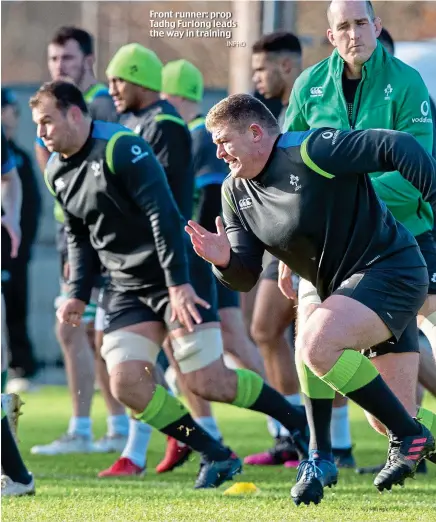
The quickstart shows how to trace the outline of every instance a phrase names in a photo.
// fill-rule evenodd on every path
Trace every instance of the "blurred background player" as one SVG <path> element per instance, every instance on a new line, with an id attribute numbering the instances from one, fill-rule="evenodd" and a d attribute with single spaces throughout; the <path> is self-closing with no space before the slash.
<path id="1" fill-rule="evenodd" d="M 194 215 L 200 224 L 209 230 L 214 230 L 216 216 L 221 215 L 221 184 L 230 171 L 225 162 L 216 157 L 216 149 L 209 134 L 206 130 L 201 105 L 203 98 L 203 76 L 199 69 L 185 59 L 166 63 L 162 72 L 162 89 L 161 98 L 166 100 L 174 106 L 189 128 L 192 139 L 193 166 L 195 179 L 195 194 Z M 251 369 L 263 377 L 264 373 L 263 363 L 257 348 L 248 337 L 239 303 L 239 294 L 217 283 L 218 308 L 225 352 L 233 358 L 240 367 Z M 181 378 L 182 389 L 198 423 L 218 439 L 220 435 L 208 402 L 194 396 L 183 384 L 183 378 Z"/>
<path id="2" fill-rule="evenodd" d="M 31 159 L 28 153 L 17 144 L 16 137 L 20 117 L 18 102 L 13 91 L 2 87 L 1 94 L 1 116 L 2 126 L 8 145 L 9 153 L 13 156 L 22 188 L 22 202 L 20 220 L 21 231 L 22 235 L 17 257 L 12 261 L 8 258 L 10 253 L 8 248 L 2 251 L 2 264 L 9 265 L 8 278 L 3 287 L 4 296 L 8 313 L 6 318 L 11 358 L 9 367 L 11 371 L 8 384 L 8 391 L 13 392 L 25 391 L 31 388 L 32 379 L 37 372 L 38 365 L 28 331 L 28 304 L 29 296 L 28 271 L 32 248 L 38 230 L 41 207 L 41 196 L 38 183 Z"/>
<path id="3" fill-rule="evenodd" d="M 3 407 L 3 392 L 6 381 L 7 363 L 8 359 L 7 352 L 7 340 L 5 320 L 5 309 L 2 290 L 2 308 L 1 312 L 2 318 L 1 346 L 2 352 L 2 395 L 1 418 L 1 465 L 2 469 L 1 482 L 1 496 L 19 496 L 35 493 L 35 486 L 33 478 L 27 469 L 22 459 L 19 451 L 6 414 Z M 10 255 L 13 260 L 17 258 L 21 239 L 20 221 L 22 198 L 22 190 L 19 175 L 16 168 L 14 156 L 10 153 L 2 126 L 1 133 L 1 191 L 2 229 L 11 237 L 8 245 L 11 249 Z M 4 242 L 5 236 L 3 236 L 2 247 Z"/>
<path id="4" fill-rule="evenodd" d="M 95 61 L 93 36 L 83 29 L 71 26 L 63 26 L 56 31 L 49 44 L 47 50 L 48 69 L 52 80 L 69 79 L 81 90 L 89 107 L 93 118 L 105 121 L 117 121 L 117 115 L 106 85 L 98 82 L 93 69 Z M 42 140 L 37 138 L 35 152 L 40 167 L 43 172 L 50 155 Z"/>
<path id="5" fill-rule="evenodd" d="M 184 122 L 173 106 L 160 98 L 163 64 L 154 52 L 138 44 L 129 44 L 120 48 L 109 63 L 106 72 L 109 83 L 109 91 L 122 124 L 144 138 L 151 146 L 165 173 L 176 198 L 176 202 L 183 215 L 189 214 L 192 200 L 193 188 L 190 184 L 192 178 L 186 174 L 191 167 L 191 142 L 189 132 Z M 135 475 L 143 473 L 146 467 L 146 457 L 152 431 L 150 425 L 131 418 L 129 422 L 129 436 L 120 458 L 111 466 L 99 474 L 100 477 Z M 180 444 L 173 437 L 169 437 L 163 465 L 157 467 L 162 471 L 168 471 L 185 460 L 190 453 L 190 449 Z M 142 63 L 142 67 L 138 67 L 137 63 Z M 161 378 L 161 384 L 167 386 Z"/>
<path id="6" fill-rule="evenodd" d="M 150 144 L 158 160 L 164 169 L 178 205 L 185 219 L 189 219 L 194 195 L 194 188 L 192 184 L 192 159 L 191 138 L 187 125 L 175 107 L 166 100 L 160 98 L 163 65 L 155 53 L 137 44 L 129 44 L 119 50 L 108 65 L 107 72 L 111 92 L 118 112 L 122 113 L 121 123 L 146 139 Z M 149 440 L 145 435 L 145 430 L 151 428 L 132 419 L 128 443 L 119 460 L 108 470 L 103 472 L 104 476 L 123 474 L 132 469 L 132 461 L 138 468 L 133 468 L 137 473 L 145 468 L 146 453 Z M 188 396 L 198 423 L 216 439 L 220 439 L 221 435 L 208 403 L 190 393 L 183 383 L 183 376 L 178 374 L 183 393 Z M 185 461 L 190 452 L 189 448 L 182 446 L 173 437 L 168 437 L 167 449 L 164 459 L 157 467 L 158 472 L 169 471 Z M 202 83 L 194 85 L 196 92 L 190 94 L 202 98 Z M 147 65 L 135 72 L 135 65 L 140 60 Z M 229 334 L 234 333 L 237 316 L 227 326 L 233 330 Z M 241 353 L 245 363 L 249 356 L 241 345 Z M 236 297 L 232 294 L 232 305 Z"/>
<path id="7" fill-rule="evenodd" d="M 125 414 L 124 409 L 111 395 L 104 377 L 100 375 L 101 364 L 98 347 L 96 347 L 96 359 L 94 363 L 94 322 L 100 285 L 104 283 L 101 275 L 96 275 L 96 286 L 92 301 L 87 308 L 81 326 L 74 328 L 65 324 L 56 323 L 56 334 L 63 353 L 68 384 L 71 395 L 73 410 L 67 433 L 48 445 L 32 447 L 32 453 L 50 455 L 69 453 L 79 453 L 121 451 L 127 439 L 128 427 L 128 418 Z M 47 51 L 49 73 L 53 80 L 66 79 L 72 81 L 82 92 L 93 119 L 115 122 L 118 118 L 106 85 L 98 82 L 93 69 L 95 60 L 93 36 L 85 30 L 71 26 L 65 26 L 58 29 L 50 41 Z M 93 442 L 90 413 L 95 381 L 95 368 L 97 372 L 97 379 L 109 413 L 107 435 L 98 441 Z M 57 229 L 56 236 L 61 268 L 61 294 L 55 303 L 59 307 L 68 291 L 68 270 L 67 250 L 62 211 L 59 204 L 54 202 L 54 213 Z M 40 169 L 44 172 L 50 154 L 41 138 L 36 138 L 35 151 Z M 102 338 L 98 335 L 97 342 Z"/>
<path id="8" fill-rule="evenodd" d="M 10 267 L 11 263 L 18 255 L 21 238 L 20 217 L 21 219 L 22 188 L 19 176 L 16 167 L 15 160 L 9 150 L 4 132 L 2 126 L 1 133 L 1 160 L 2 164 L 1 181 L 1 209 L 2 231 L 2 271 L 1 316 L 2 323 L 1 326 L 1 372 L 1 389 L 2 393 L 5 391 L 9 359 L 8 352 L 8 340 L 6 320 L 6 309 L 3 294 L 3 280 L 10 280 Z"/>

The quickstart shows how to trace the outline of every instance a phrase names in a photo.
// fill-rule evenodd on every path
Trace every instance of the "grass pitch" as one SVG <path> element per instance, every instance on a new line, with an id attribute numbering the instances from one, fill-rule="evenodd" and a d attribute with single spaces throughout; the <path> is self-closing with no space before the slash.
<path id="1" fill-rule="evenodd" d="M 157 475 L 154 470 L 165 450 L 165 438 L 157 432 L 153 434 L 148 456 L 146 477 L 136 479 L 97 479 L 96 474 L 114 461 L 116 455 L 82 455 L 47 457 L 30 455 L 30 446 L 49 442 L 65 432 L 70 412 L 70 405 L 66 389 L 52 387 L 23 397 L 25 403 L 19 427 L 20 447 L 26 463 L 36 477 L 37 496 L 2 500 L 2 522 L 120 522 L 143 521 L 230 522 L 255 521 L 276 522 L 289 521 L 312 522 L 363 522 L 436 521 L 436 466 L 428 464 L 429 474 L 406 481 L 406 488 L 395 488 L 392 493 L 379 494 L 372 484 L 373 476 L 361 476 L 350 470 L 341 470 L 338 486 L 327 490 L 321 505 L 296 507 L 289 498 L 289 489 L 295 481 L 296 472 L 282 467 L 245 467 L 243 474 L 236 477 L 235 481 L 254 482 L 260 491 L 255 495 L 240 497 L 223 496 L 223 492 L 231 483 L 221 486 L 218 490 L 196 491 L 192 489 L 199 463 L 198 456 L 172 473 Z M 216 405 L 214 409 L 226 442 L 242 457 L 264 449 L 271 444 L 264 416 L 228 406 Z M 388 442 L 369 427 L 361 411 L 352 407 L 352 431 L 358 465 L 374 465 L 384 461 Z M 105 413 L 102 398 L 97 394 L 93 407 L 94 436 L 99 437 L 105 433 Z M 426 398 L 426 407 L 436 411 L 436 401 Z"/>

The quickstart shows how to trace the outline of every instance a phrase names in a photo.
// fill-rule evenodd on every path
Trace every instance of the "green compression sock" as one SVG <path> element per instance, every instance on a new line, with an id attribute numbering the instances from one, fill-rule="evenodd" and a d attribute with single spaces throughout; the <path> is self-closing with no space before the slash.
<path id="1" fill-rule="evenodd" d="M 298 360 L 296 366 L 302 392 L 308 397 L 312 399 L 334 399 L 335 393 L 334 389 L 317 376 L 300 360 Z"/>
<path id="2" fill-rule="evenodd" d="M 345 350 L 328 373 L 321 377 L 322 380 L 336 390 L 345 395 L 363 387 L 375 379 L 380 374 L 371 362 L 359 352 L 352 350 Z"/>
<path id="3" fill-rule="evenodd" d="M 322 380 L 344 395 L 348 397 L 384 424 L 393 435 L 401 439 L 405 436 L 417 435 L 420 430 L 418 424 L 408 413 L 402 404 L 387 385 L 371 362 L 359 352 L 349 349 L 344 351 L 328 373 L 322 376 Z"/>
<path id="4" fill-rule="evenodd" d="M 237 394 L 232 404 L 241 408 L 250 408 L 257 400 L 262 390 L 264 383 L 263 379 L 253 371 L 245 369 L 238 369 L 234 371 L 237 373 Z"/>
<path id="5" fill-rule="evenodd" d="M 228 459 L 231 453 L 229 449 L 224 446 L 212 437 L 197 424 L 185 407 L 179 400 L 171 395 L 161 385 L 156 385 L 155 393 L 148 405 L 142 413 L 135 415 L 136 419 L 148 424 L 162 432 L 191 447 L 192 449 L 201 453 L 211 460 L 222 461 Z"/>
<path id="6" fill-rule="evenodd" d="M 135 415 L 135 418 L 144 422 L 159 430 L 178 420 L 188 413 L 188 412 L 184 405 L 176 398 L 169 394 L 165 388 L 160 385 L 156 385 L 156 388 L 152 398 L 148 405 L 142 413 Z"/>
<path id="7" fill-rule="evenodd" d="M 237 392 L 233 405 L 255 411 L 264 413 L 277 420 L 287 429 L 291 432 L 297 429 L 303 431 L 307 425 L 306 417 L 304 411 L 301 407 L 291 405 L 284 396 L 265 383 L 262 378 L 251 370 L 243 369 L 236 369 L 238 379 Z"/>

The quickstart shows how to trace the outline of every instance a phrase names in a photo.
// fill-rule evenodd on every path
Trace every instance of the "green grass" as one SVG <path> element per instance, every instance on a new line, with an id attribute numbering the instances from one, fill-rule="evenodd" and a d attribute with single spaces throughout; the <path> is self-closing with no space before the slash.
<path id="1" fill-rule="evenodd" d="M 436 520 L 436 466 L 429 464 L 430 474 L 406 481 L 406 488 L 380 495 L 373 486 L 371 476 L 360 476 L 349 470 L 342 470 L 337 488 L 327 490 L 321 505 L 296 508 L 289 498 L 289 490 L 295 479 L 295 471 L 281 467 L 259 468 L 245 467 L 244 474 L 237 477 L 237 481 L 254 482 L 261 491 L 256 495 L 241 497 L 222 496 L 227 485 L 212 491 L 196 491 L 192 489 L 198 466 L 198 457 L 171 473 L 159 476 L 153 470 L 163 454 L 165 443 L 164 437 L 158 433 L 153 434 L 148 456 L 148 473 L 143 479 L 106 480 L 96 479 L 96 473 L 113 462 L 115 455 L 86 455 L 47 457 L 30 455 L 30 447 L 35 444 L 48 443 L 65 431 L 70 411 L 68 396 L 65 388 L 48 388 L 38 393 L 26 396 L 19 428 L 20 445 L 24 459 L 36 478 L 37 496 L 2 500 L 2 521 L 7 522 L 74 522 L 187 521 L 192 522 L 239 521 L 258 521 L 273 522 L 290 521 L 313 522 L 384 521 L 388 522 L 415 521 L 431 522 Z M 271 441 L 267 433 L 263 416 L 226 406 L 216 406 L 215 410 L 226 442 L 241 456 L 265 449 Z M 359 465 L 377 464 L 385 459 L 387 443 L 385 439 L 371 430 L 361 412 L 353 407 L 353 436 L 356 447 L 355 452 Z M 105 429 L 105 417 L 102 399 L 98 394 L 93 407 L 94 430 L 96 437 L 101 436 Z M 436 410 L 436 402 L 427 400 L 426 405 L 431 409 Z"/>

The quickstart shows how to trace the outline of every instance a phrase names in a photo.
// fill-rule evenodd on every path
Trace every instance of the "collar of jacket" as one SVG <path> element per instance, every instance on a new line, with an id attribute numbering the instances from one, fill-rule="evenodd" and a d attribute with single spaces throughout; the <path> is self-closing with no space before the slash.
<path id="1" fill-rule="evenodd" d="M 371 56 L 363 66 L 363 72 L 362 74 L 364 77 L 377 71 L 386 66 L 390 58 L 390 56 L 380 43 L 381 42 L 377 42 L 377 46 Z M 329 70 L 331 75 L 338 77 L 342 77 L 345 62 L 339 54 L 338 50 L 335 48 L 329 59 Z"/>

